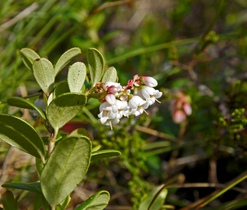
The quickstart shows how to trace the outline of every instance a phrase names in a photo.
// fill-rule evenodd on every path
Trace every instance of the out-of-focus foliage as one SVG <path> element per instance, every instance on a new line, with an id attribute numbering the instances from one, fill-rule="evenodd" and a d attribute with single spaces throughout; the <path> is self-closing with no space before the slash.
<path id="1" fill-rule="evenodd" d="M 16 1 L 6 0 L 0 2 L 0 109 L 2 113 L 14 113 L 25 118 L 30 116 L 25 112 L 8 107 L 5 102 L 8 97 L 15 95 L 25 97 L 39 91 L 31 72 L 22 64 L 19 50 L 25 47 L 32 48 L 42 56 L 47 56 L 54 64 L 64 51 L 73 47 L 79 47 L 84 54 L 74 60 L 81 61 L 86 60 L 86 50 L 91 47 L 99 49 L 107 59 L 106 66 L 114 65 L 118 72 L 120 82 L 125 83 L 135 74 L 154 76 L 165 96 L 160 99 L 161 103 L 148 111 L 149 115 L 125 121 L 111 131 L 97 123 L 98 104 L 95 100 L 89 101 L 90 106 L 80 114 L 76 120 L 89 131 L 94 139 L 93 143 L 97 148 L 100 144 L 104 149 L 119 149 L 122 153 L 122 158 L 105 161 L 95 160 L 96 172 L 93 165 L 89 170 L 88 181 L 73 195 L 70 206 L 72 210 L 81 201 L 99 189 L 107 189 L 111 194 L 110 210 L 119 205 L 128 208 L 137 208 L 152 188 L 161 184 L 167 184 L 168 194 L 165 200 L 168 209 L 193 209 L 190 205 L 218 189 L 224 189 L 226 183 L 246 172 L 246 132 L 247 60 L 247 28 L 247 4 L 245 0 L 228 1 L 220 0 L 165 0 L 154 0 L 92 1 L 62 0 Z M 12 180 L 35 180 L 32 165 L 25 161 L 16 166 L 10 156 L 6 145 L 1 143 L 2 176 L 0 183 Z M 190 96 L 193 112 L 184 123 L 176 124 L 172 121 L 170 103 L 174 94 L 180 91 Z M 208 204 L 208 209 L 215 207 L 220 208 L 232 204 L 231 210 L 238 205 L 246 205 L 242 199 L 246 197 L 246 181 L 242 181 L 237 187 L 233 186 L 225 193 Z M 31 205 L 27 200 L 33 194 L 27 194 L 23 202 L 23 209 Z M 58 74 L 58 80 L 63 81 L 65 69 Z M 39 122 L 34 121 L 34 126 L 39 126 Z"/>

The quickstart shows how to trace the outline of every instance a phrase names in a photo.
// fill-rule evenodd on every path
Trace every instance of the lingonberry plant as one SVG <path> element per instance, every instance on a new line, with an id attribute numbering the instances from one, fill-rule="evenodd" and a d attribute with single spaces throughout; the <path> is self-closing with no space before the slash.
<path id="1" fill-rule="evenodd" d="M 115 68 L 111 67 L 105 70 L 105 62 L 103 57 L 98 50 L 91 48 L 87 51 L 87 66 L 81 62 L 76 62 L 70 66 L 68 71 L 67 80 L 59 83 L 56 82 L 56 77 L 61 70 L 69 63 L 71 59 L 81 53 L 80 48 L 73 48 L 65 52 L 54 66 L 47 58 L 41 58 L 37 53 L 30 49 L 26 48 L 20 50 L 23 61 L 27 68 L 32 72 L 41 90 L 38 94 L 26 98 L 12 97 L 6 101 L 9 105 L 31 110 L 32 114 L 39 117 L 43 120 L 48 136 L 44 136 L 29 123 L 19 117 L 8 114 L 0 114 L 0 138 L 15 147 L 35 157 L 37 172 L 39 178 L 36 182 L 28 183 L 5 183 L 3 186 L 7 188 L 13 188 L 27 190 L 36 193 L 39 201 L 38 208 L 47 209 L 66 209 L 70 201 L 70 194 L 75 188 L 85 177 L 91 162 L 95 159 L 116 156 L 122 154 L 116 150 L 98 150 L 92 147 L 91 139 L 84 130 L 78 129 L 67 135 L 60 135 L 60 129 L 79 113 L 91 98 L 97 98 L 101 103 L 98 116 L 99 122 L 114 129 L 113 125 L 118 123 L 122 117 L 137 116 L 143 113 L 147 113 L 146 109 L 157 101 L 163 95 L 160 91 L 155 89 L 158 83 L 153 77 L 135 75 L 130 79 L 126 85 L 121 85 L 118 81 L 117 72 Z M 91 210 L 95 209 L 100 210 L 106 207 L 110 198 L 109 192 L 101 190 L 80 204 L 76 209 L 80 210 L 84 209 Z M 11 191 L 7 191 L 3 200 L 3 204 L 6 209 L 18 210 L 18 204 Z"/>

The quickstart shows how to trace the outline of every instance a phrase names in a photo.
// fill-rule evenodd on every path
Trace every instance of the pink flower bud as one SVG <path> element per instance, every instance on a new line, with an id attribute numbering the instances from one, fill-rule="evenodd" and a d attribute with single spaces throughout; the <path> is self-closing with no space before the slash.
<path id="1" fill-rule="evenodd" d="M 192 109 L 190 104 L 186 103 L 183 104 L 183 109 L 186 114 L 187 115 L 191 115 L 192 113 Z"/>
<path id="2" fill-rule="evenodd" d="M 175 123 L 179 123 L 183 122 L 186 118 L 186 114 L 181 110 L 176 110 L 173 114 L 173 120 Z"/>

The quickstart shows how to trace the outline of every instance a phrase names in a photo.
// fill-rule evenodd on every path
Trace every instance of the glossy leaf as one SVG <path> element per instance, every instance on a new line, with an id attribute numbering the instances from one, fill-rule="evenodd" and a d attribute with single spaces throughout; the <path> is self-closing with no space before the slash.
<path id="1" fill-rule="evenodd" d="M 117 73 L 116 69 L 114 67 L 110 67 L 110 68 L 106 70 L 103 76 L 102 81 L 103 82 L 116 82 L 118 80 Z"/>
<path id="2" fill-rule="evenodd" d="M 81 53 L 81 50 L 78 48 L 71 48 L 61 55 L 61 57 L 60 57 L 55 65 L 55 75 L 57 75 L 70 61 L 70 60 Z"/>
<path id="3" fill-rule="evenodd" d="M 65 93 L 54 99 L 52 101 L 49 105 L 47 109 L 47 117 L 52 127 L 56 130 L 62 127 L 63 126 L 74 117 L 75 117 L 85 104 L 86 102 L 86 96 L 81 94 L 69 93 Z"/>
<path id="4" fill-rule="evenodd" d="M 32 70 L 32 67 L 33 63 L 35 60 L 40 58 L 40 57 L 36 52 L 31 49 L 27 48 L 22 48 L 20 51 L 22 59 L 25 65 L 28 69 Z"/>
<path id="5" fill-rule="evenodd" d="M 40 59 L 36 59 L 33 64 L 33 73 L 36 80 L 39 85 L 43 91 L 44 93 L 48 93 L 48 91 L 51 85 L 54 83 L 55 79 L 55 75 L 52 63 L 48 60 L 46 58 L 42 58 Z"/>
<path id="6" fill-rule="evenodd" d="M 90 163 L 91 153 L 91 141 L 87 138 L 79 137 L 69 137 L 59 141 L 50 156 L 41 174 L 41 185 L 42 191 L 46 199 L 50 205 L 54 207 L 62 202 L 74 189 L 83 179 L 88 169 Z"/>
<path id="7" fill-rule="evenodd" d="M 21 108 L 28 109 L 32 109 L 36 110 L 43 119 L 45 119 L 45 116 L 44 111 L 28 100 L 23 98 L 17 97 L 12 97 L 8 99 L 7 98 L 7 103 L 12 106 L 15 106 Z"/>
<path id="8" fill-rule="evenodd" d="M 162 187 L 155 189 L 149 193 L 149 194 L 145 196 L 138 209 L 139 210 L 147 210 L 145 209 L 154 210 L 160 210 L 163 205 L 165 201 L 165 199 L 168 193 L 167 189 L 162 186 Z"/>
<path id="9" fill-rule="evenodd" d="M 14 197 L 13 193 L 12 192 L 7 190 L 3 195 L 2 198 L 2 202 L 4 209 L 5 210 L 18 210 L 18 204 Z"/>
<path id="10" fill-rule="evenodd" d="M 108 158 L 119 156 L 121 155 L 121 152 L 117 150 L 112 150 L 108 149 L 110 150 L 100 150 L 92 152 L 92 161 L 95 160 L 99 159 Z"/>
<path id="11" fill-rule="evenodd" d="M 95 86 L 96 83 L 100 81 L 103 73 L 104 69 L 105 62 L 103 57 L 101 53 L 96 49 L 94 48 L 89 48 L 87 52 L 87 56 L 88 66 L 91 78 L 92 84 L 92 86 Z"/>
<path id="12" fill-rule="evenodd" d="M 108 204 L 110 199 L 110 195 L 108 191 L 103 191 L 103 190 L 96 193 L 92 196 L 89 198 L 78 207 L 77 206 L 76 210 L 101 210 L 105 209 L 105 208 Z"/>
<path id="13" fill-rule="evenodd" d="M 77 62 L 70 66 L 68 73 L 68 83 L 70 91 L 73 92 L 80 93 L 86 77 L 86 67 L 84 63 L 80 62 Z"/>
<path id="14" fill-rule="evenodd" d="M 44 163 L 44 161 L 45 151 L 43 142 L 39 135 L 36 132 L 34 128 L 25 121 L 19 118 L 14 116 L 1 114 L 0 117 L 0 139 L 19 149 L 28 153 L 38 158 L 41 158 Z"/>
<path id="15" fill-rule="evenodd" d="M 41 189 L 40 184 L 39 182 L 35 182 L 31 183 L 6 183 L 1 186 L 7 188 L 12 188 L 26 190 L 28 191 L 41 193 Z"/>

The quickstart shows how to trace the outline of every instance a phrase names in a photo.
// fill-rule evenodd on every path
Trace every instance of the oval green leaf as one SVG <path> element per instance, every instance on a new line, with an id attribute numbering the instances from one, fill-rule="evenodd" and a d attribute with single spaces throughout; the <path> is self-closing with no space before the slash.
<path id="1" fill-rule="evenodd" d="M 86 96 L 82 94 L 69 93 L 65 93 L 52 100 L 47 109 L 47 117 L 49 122 L 54 129 L 57 130 L 63 126 L 68 122 L 74 117 L 75 117 L 85 104 L 86 102 Z"/>
<path id="2" fill-rule="evenodd" d="M 17 189 L 26 190 L 28 191 L 41 193 L 41 189 L 40 184 L 39 182 L 34 182 L 32 183 L 6 183 L 2 185 L 2 187 L 9 188 L 13 188 Z"/>
<path id="3" fill-rule="evenodd" d="M 55 97 L 59 97 L 57 96 L 61 95 L 65 93 L 69 93 L 70 92 L 69 88 L 68 83 L 67 81 L 61 81 L 61 82 L 57 84 L 54 91 Z"/>
<path id="4" fill-rule="evenodd" d="M 42 140 L 33 127 L 30 125 L 25 121 L 17 117 L 9 115 L 1 114 L 0 117 L 0 139 L 21 150 L 25 152 L 38 158 L 41 158 L 44 163 L 45 151 L 44 145 Z"/>
<path id="5" fill-rule="evenodd" d="M 50 156 L 41 174 L 41 188 L 44 195 L 49 204 L 54 207 L 62 202 L 75 188 L 83 179 L 88 169 L 90 163 L 91 153 L 91 141 L 87 138 L 79 137 L 68 137 L 58 142 Z"/>
<path id="6" fill-rule="evenodd" d="M 105 209 L 105 208 L 108 204 L 110 199 L 110 195 L 108 191 L 105 191 L 103 190 L 96 193 L 92 196 L 90 197 L 78 207 L 77 206 L 76 210 L 101 210 Z"/>
<path id="7" fill-rule="evenodd" d="M 50 87 L 54 82 L 55 80 L 55 76 L 53 66 L 51 62 L 45 58 L 40 58 L 42 59 L 36 59 L 33 64 L 33 73 L 36 80 L 39 85 L 43 91 L 44 93 L 48 93 L 48 91 Z"/>
<path id="8" fill-rule="evenodd" d="M 117 73 L 116 69 L 113 67 L 111 67 L 107 69 L 104 74 L 102 80 L 102 82 L 116 82 L 118 80 Z"/>
<path id="9" fill-rule="evenodd" d="M 84 63 L 80 62 L 77 62 L 70 66 L 68 73 L 68 83 L 70 91 L 73 92 L 80 93 L 86 77 L 86 67 Z"/>
<path id="10" fill-rule="evenodd" d="M 22 48 L 20 51 L 22 59 L 25 65 L 28 69 L 32 70 L 32 67 L 33 63 L 35 60 L 40 58 L 40 57 L 36 52 L 29 48 Z"/>
<path id="11" fill-rule="evenodd" d="M 153 190 L 147 195 L 145 196 L 138 209 L 139 210 L 144 210 L 148 209 L 153 210 L 161 209 L 162 205 L 163 206 L 168 193 L 168 191 L 165 187 L 164 185 L 160 187 Z"/>
<path id="12" fill-rule="evenodd" d="M 102 55 L 97 49 L 93 48 L 89 48 L 87 52 L 87 58 L 88 66 L 92 83 L 92 86 L 95 86 L 96 83 L 100 81 L 104 70 L 105 63 L 104 59 Z"/>
<path id="13" fill-rule="evenodd" d="M 61 57 L 60 57 L 55 65 L 55 75 L 56 75 L 69 63 L 71 59 L 81 53 L 81 50 L 78 48 L 71 48 L 61 55 Z"/>
<path id="14" fill-rule="evenodd" d="M 92 152 L 92 161 L 105 158 L 109 158 L 119 156 L 121 155 L 121 152 L 117 150 L 112 150 L 108 149 L 110 150 L 100 150 Z"/>
<path id="15" fill-rule="evenodd" d="M 4 209 L 5 210 L 18 210 L 18 204 L 14 197 L 13 193 L 11 191 L 7 190 L 3 195 L 2 197 L 2 201 Z"/>
<path id="16" fill-rule="evenodd" d="M 45 119 L 45 115 L 43 110 L 38 107 L 28 100 L 23 98 L 17 97 L 12 97 L 8 99 L 7 98 L 7 103 L 12 106 L 13 106 L 26 109 L 32 109 L 36 110 L 43 119 Z"/>

